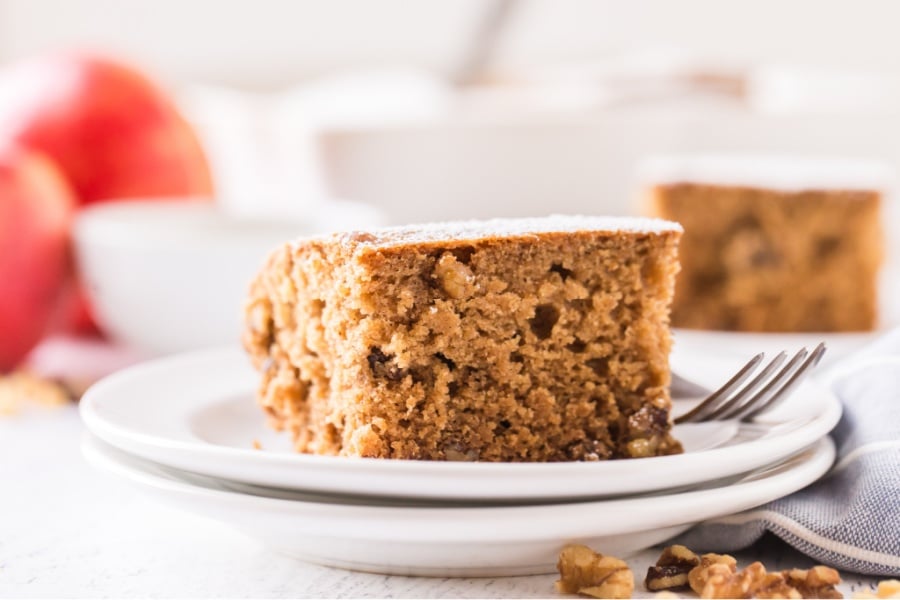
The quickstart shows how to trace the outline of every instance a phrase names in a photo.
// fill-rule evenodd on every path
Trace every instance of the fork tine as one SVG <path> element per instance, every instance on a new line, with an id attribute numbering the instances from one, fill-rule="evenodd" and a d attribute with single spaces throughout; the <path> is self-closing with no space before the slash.
<path id="1" fill-rule="evenodd" d="M 704 415 L 717 408 L 720 404 L 723 398 L 727 398 L 730 393 L 744 382 L 753 372 L 764 357 L 764 353 L 760 353 L 756 355 L 746 364 L 727 382 L 720 388 L 714 392 L 696 407 L 673 420 L 676 424 L 685 423 L 703 419 Z"/>
<path id="2" fill-rule="evenodd" d="M 742 420 L 748 420 L 779 405 L 802 380 L 820 361 L 826 350 L 825 342 L 821 342 L 813 351 L 806 360 L 786 382 L 764 403 L 757 406 L 742 416 Z"/>
<path id="3" fill-rule="evenodd" d="M 765 385 L 748 399 L 736 410 L 731 412 L 727 417 L 734 419 L 744 416 L 748 412 L 754 410 L 755 407 L 768 403 L 774 396 L 783 383 L 788 380 L 803 363 L 802 361 L 808 356 L 808 352 L 806 348 L 801 348 L 780 371 L 773 376 Z"/>
<path id="4" fill-rule="evenodd" d="M 771 381 L 769 376 L 787 359 L 787 354 L 782 351 L 752 380 L 735 393 L 729 400 L 720 406 L 710 414 L 706 415 L 705 420 L 722 420 L 733 418 L 732 415 L 739 414 L 748 403 L 747 398 L 752 398 L 753 393 L 760 389 L 764 383 Z"/>

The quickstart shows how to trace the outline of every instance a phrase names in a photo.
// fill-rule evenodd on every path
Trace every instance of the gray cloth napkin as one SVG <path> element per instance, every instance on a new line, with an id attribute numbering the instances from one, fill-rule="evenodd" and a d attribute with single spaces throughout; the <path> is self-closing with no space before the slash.
<path id="1" fill-rule="evenodd" d="M 831 434 L 837 446 L 836 463 L 823 478 L 800 491 L 752 510 L 703 523 L 677 538 L 677 542 L 701 551 L 729 552 L 745 548 L 770 531 L 801 552 L 820 562 L 842 570 L 877 576 L 900 576 L 900 333 L 900 328 L 889 333 L 867 348 L 832 368 L 824 377 L 844 406 L 842 418 Z"/>

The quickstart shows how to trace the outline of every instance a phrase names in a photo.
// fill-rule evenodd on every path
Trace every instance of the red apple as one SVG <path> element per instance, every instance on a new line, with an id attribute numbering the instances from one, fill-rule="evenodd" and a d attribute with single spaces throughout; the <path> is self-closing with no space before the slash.
<path id="1" fill-rule="evenodd" d="M 13 369 L 50 328 L 58 312 L 60 296 L 64 291 L 69 265 L 69 229 L 75 204 L 72 192 L 64 177 L 51 161 L 37 153 L 9 146 L 0 148 L 0 373 Z"/>
<path id="2" fill-rule="evenodd" d="M 134 197 L 174 196 L 209 196 L 213 189 L 206 157 L 194 132 L 162 89 L 133 67 L 102 57 L 72 53 L 39 58 L 17 63 L 0 73 L 0 139 L 11 139 L 27 147 L 40 150 L 57 162 L 71 183 L 80 204 Z"/>
<path id="3" fill-rule="evenodd" d="M 194 131 L 179 112 L 165 91 L 135 68 L 107 58 L 79 53 L 63 53 L 16 63 L 0 73 L 0 141 L 9 140 L 44 153 L 57 163 L 68 180 L 80 205 L 139 197 L 211 197 L 213 187 L 206 157 Z M 92 321 L 82 294 L 76 294 L 69 307 L 69 329 L 83 332 L 92 330 Z"/>

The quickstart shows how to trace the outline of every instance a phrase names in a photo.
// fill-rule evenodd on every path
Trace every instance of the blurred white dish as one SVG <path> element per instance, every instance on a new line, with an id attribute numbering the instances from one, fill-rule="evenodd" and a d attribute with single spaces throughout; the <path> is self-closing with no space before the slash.
<path id="1" fill-rule="evenodd" d="M 766 467 L 734 483 L 672 494 L 601 501 L 523 506 L 434 506 L 366 504 L 340 497 L 316 498 L 279 493 L 277 497 L 233 491 L 226 483 L 174 470 L 132 456 L 89 437 L 82 448 L 87 458 L 96 467 L 127 479 L 134 485 L 179 508 L 229 524 L 274 549 L 310 562 L 344 568 L 389 574 L 432 576 L 497 576 L 553 573 L 558 554 L 565 543 L 582 543 L 616 556 L 626 556 L 668 539 L 700 521 L 750 509 L 800 489 L 824 475 L 834 459 L 834 443 L 827 437 L 782 464 Z"/>
<path id="2" fill-rule="evenodd" d="M 176 200 L 138 200 L 92 205 L 78 214 L 74 228 L 77 261 L 99 324 L 110 336 L 147 354 L 161 354 L 236 342 L 240 336 L 241 308 L 250 280 L 262 265 L 267 254 L 281 243 L 303 235 L 347 228 L 378 226 L 381 217 L 370 207 L 344 202 L 325 203 L 308 220 L 231 218 L 211 202 Z"/>
<path id="3" fill-rule="evenodd" d="M 259 377 L 240 350 L 229 348 L 167 358 L 125 369 L 96 384 L 83 396 L 79 410 L 88 429 L 102 440 L 135 455 L 176 468 L 236 481 L 313 492 L 404 498 L 506 502 L 558 501 L 656 491 L 735 475 L 779 460 L 817 441 L 835 426 L 841 415 L 840 403 L 825 387 L 807 381 L 782 405 L 759 421 L 778 425 L 719 423 L 678 426 L 674 434 L 685 443 L 685 454 L 616 461 L 540 463 L 486 463 L 364 459 L 296 454 L 287 435 L 271 431 L 253 398 Z M 701 375 L 713 375 L 720 384 L 734 372 L 735 366 L 722 361 L 717 369 L 707 360 L 683 354 L 678 360 L 680 373 L 706 384 Z M 255 440 L 261 443 L 263 450 L 252 449 Z M 689 407 L 676 405 L 676 415 Z"/>
<path id="4" fill-rule="evenodd" d="M 883 330 L 873 332 L 845 333 L 760 333 L 674 329 L 675 346 L 680 350 L 700 356 L 724 356 L 748 360 L 758 353 L 763 352 L 770 358 L 774 358 L 779 352 L 784 351 L 791 355 L 804 346 L 810 351 L 821 342 L 825 342 L 827 349 L 819 368 L 819 373 L 838 363 L 842 359 L 861 349 L 882 334 Z"/>

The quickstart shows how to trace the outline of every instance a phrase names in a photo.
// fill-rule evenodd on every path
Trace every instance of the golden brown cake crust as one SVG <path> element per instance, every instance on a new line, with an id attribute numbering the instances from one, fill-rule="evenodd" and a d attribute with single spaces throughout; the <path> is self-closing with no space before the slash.
<path id="1" fill-rule="evenodd" d="M 590 221 L 566 221 L 566 230 L 555 230 L 545 221 L 437 227 L 339 235 L 290 243 L 274 253 L 253 284 L 246 312 L 245 345 L 262 376 L 258 398 L 275 426 L 292 432 L 298 451 L 352 456 L 447 460 L 518 461 L 590 460 L 670 454 L 681 450 L 670 433 L 668 309 L 677 268 L 676 248 L 681 228 L 656 221 Z"/>
<path id="2" fill-rule="evenodd" d="M 883 241 L 879 217 L 882 194 L 873 190 L 774 190 L 695 183 L 674 183 L 653 186 L 650 190 L 651 214 L 680 222 L 685 230 L 679 250 L 682 269 L 678 277 L 671 318 L 675 327 L 768 332 L 827 332 L 871 330 L 877 325 L 877 277 L 883 254 Z"/>

